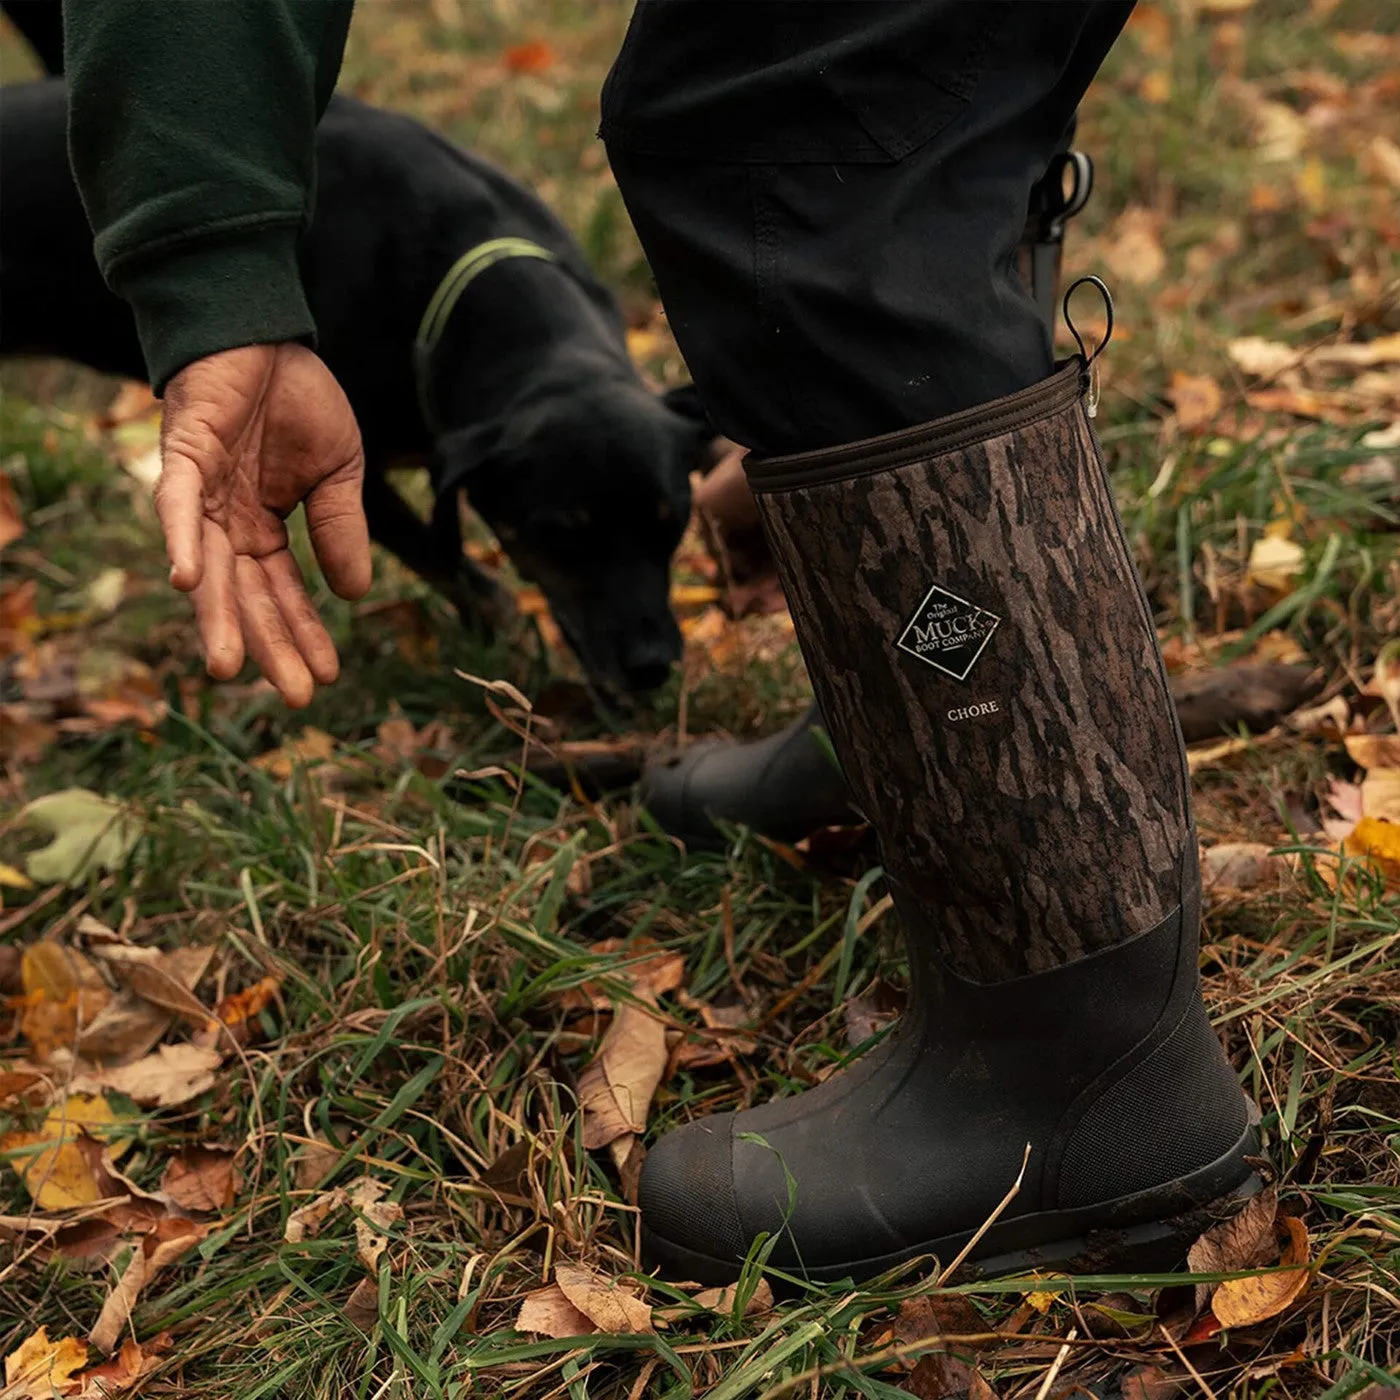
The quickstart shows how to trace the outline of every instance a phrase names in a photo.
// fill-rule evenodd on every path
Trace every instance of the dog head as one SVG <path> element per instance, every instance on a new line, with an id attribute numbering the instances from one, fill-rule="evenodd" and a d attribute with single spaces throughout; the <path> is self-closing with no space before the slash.
<path id="1" fill-rule="evenodd" d="M 690 473 L 700 462 L 714 434 L 695 414 L 676 411 L 639 384 L 612 383 L 600 387 L 541 395 L 519 406 L 505 422 L 453 432 L 438 443 L 441 487 L 464 486 L 471 506 L 494 532 L 520 573 L 540 587 L 560 628 L 594 685 L 613 702 L 660 686 L 681 654 L 681 637 L 669 604 L 670 562 L 690 514 Z"/>

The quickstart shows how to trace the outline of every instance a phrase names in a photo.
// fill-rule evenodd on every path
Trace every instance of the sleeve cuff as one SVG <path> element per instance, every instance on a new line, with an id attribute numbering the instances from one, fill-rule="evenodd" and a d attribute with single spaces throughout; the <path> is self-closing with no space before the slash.
<path id="1" fill-rule="evenodd" d="M 297 259 L 297 228 L 290 224 L 207 236 L 142 256 L 138 253 L 110 272 L 111 285 L 132 307 L 153 391 L 159 396 L 170 379 L 190 362 L 220 351 L 255 344 L 295 341 L 314 344 L 315 326 L 302 284 Z"/>

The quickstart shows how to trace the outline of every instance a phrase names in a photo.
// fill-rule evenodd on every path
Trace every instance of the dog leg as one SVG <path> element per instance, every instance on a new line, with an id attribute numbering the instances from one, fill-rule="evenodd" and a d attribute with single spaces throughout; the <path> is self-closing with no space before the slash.
<path id="1" fill-rule="evenodd" d="M 463 625 L 489 641 L 514 611 L 508 594 L 462 551 L 460 529 L 455 520 L 455 499 L 453 503 L 451 531 L 446 526 L 447 511 L 439 500 L 431 525 L 423 521 L 389 482 L 381 468 L 367 463 L 363 496 L 371 537 L 395 556 L 456 608 Z"/>

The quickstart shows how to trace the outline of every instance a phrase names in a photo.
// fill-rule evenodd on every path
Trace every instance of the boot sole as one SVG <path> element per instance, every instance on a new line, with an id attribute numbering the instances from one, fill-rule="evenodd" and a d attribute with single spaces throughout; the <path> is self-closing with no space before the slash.
<path id="1" fill-rule="evenodd" d="M 957 1269 L 960 1282 L 1034 1271 L 1084 1274 L 1169 1272 L 1182 1266 L 1190 1247 L 1208 1228 L 1234 1216 L 1264 1185 L 1247 1160 L 1259 1150 L 1251 1127 L 1233 1148 L 1215 1162 L 1183 1178 L 1108 1202 L 1069 1210 L 1039 1212 L 997 1222 L 983 1235 L 973 1256 Z M 915 1259 L 952 1260 L 965 1248 L 974 1230 L 925 1241 L 890 1253 L 837 1264 L 792 1268 L 788 1271 L 819 1283 L 870 1279 Z M 663 1276 L 715 1286 L 736 1280 L 742 1263 L 719 1259 L 675 1243 L 650 1230 L 643 1221 L 641 1239 L 643 1264 Z"/>

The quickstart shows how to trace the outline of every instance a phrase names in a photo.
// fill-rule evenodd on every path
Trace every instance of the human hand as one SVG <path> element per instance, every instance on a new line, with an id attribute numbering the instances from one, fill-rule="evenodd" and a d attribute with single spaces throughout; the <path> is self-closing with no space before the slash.
<path id="1" fill-rule="evenodd" d="M 335 594 L 348 599 L 362 597 L 372 580 L 369 541 L 361 494 L 364 462 L 358 426 L 344 392 L 319 357 L 301 344 L 280 342 L 228 350 L 197 360 L 180 371 L 166 387 L 161 443 L 162 471 L 155 498 L 176 589 L 191 593 L 209 675 L 225 681 L 237 675 L 247 652 L 291 707 L 307 705 L 317 684 L 333 683 L 340 669 L 335 648 L 310 600 L 288 542 L 284 519 L 302 502 L 316 559 Z"/>

